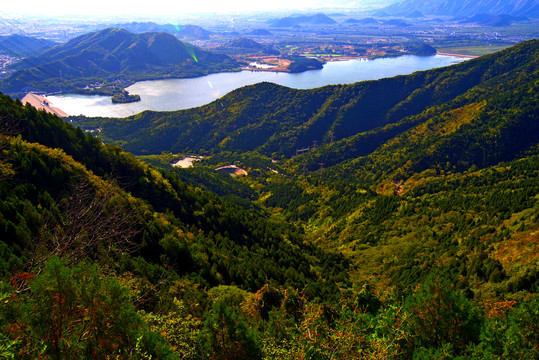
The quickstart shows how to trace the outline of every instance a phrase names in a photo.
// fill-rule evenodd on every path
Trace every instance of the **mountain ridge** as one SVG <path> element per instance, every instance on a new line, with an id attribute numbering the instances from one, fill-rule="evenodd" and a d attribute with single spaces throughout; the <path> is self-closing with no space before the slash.
<path id="1" fill-rule="evenodd" d="M 134 34 L 122 29 L 110 28 L 83 35 L 43 52 L 37 57 L 27 58 L 13 66 L 17 71 L 2 82 L 2 90 L 8 93 L 20 92 L 29 87 L 34 87 L 41 91 L 59 89 L 58 83 L 62 84 L 79 93 L 88 83 L 114 78 L 126 82 L 130 82 L 147 79 L 174 77 L 190 77 L 203 75 L 212 72 L 235 69 L 236 65 L 235 61 L 225 55 L 208 52 L 182 42 L 168 33 L 150 33 Z"/>
<path id="2" fill-rule="evenodd" d="M 122 23 L 113 25 L 112 28 L 122 28 L 134 33 L 157 32 L 165 32 L 173 35 L 179 38 L 208 39 L 213 33 L 199 26 L 190 24 L 186 25 L 160 24 L 152 22 L 130 22 L 128 23 Z"/>
<path id="3" fill-rule="evenodd" d="M 159 153 L 163 151 L 198 151 L 211 148 L 215 151 L 258 151 L 268 156 L 275 152 L 280 155 L 293 156 L 296 149 L 309 147 L 315 139 L 319 144 L 327 142 L 330 130 L 338 140 L 393 124 L 397 125 L 401 120 L 418 114 L 430 107 L 459 99 L 476 86 L 485 86 L 507 75 L 507 68 L 496 64 L 497 60 L 514 66 L 510 73 L 528 72 L 535 65 L 535 60 L 530 61 L 530 54 L 538 53 L 539 41 L 529 41 L 502 52 L 472 60 L 446 68 L 426 71 L 411 75 L 347 85 L 330 86 L 311 90 L 295 90 L 268 83 L 238 89 L 214 103 L 195 109 L 164 113 L 145 112 L 125 119 L 74 119 L 75 123 L 90 129 L 101 127 L 103 139 L 121 141 L 125 149 L 141 154 Z M 167 124 L 165 128 L 148 136 L 152 132 L 148 127 L 162 123 Z M 197 128 L 189 127 L 191 123 L 197 123 Z M 377 101 L 382 95 L 385 101 Z M 152 140 L 158 137 L 160 142 Z"/>
<path id="4" fill-rule="evenodd" d="M 539 18 L 539 4 L 533 0 L 510 0 L 506 1 L 490 0 L 480 0 L 476 1 L 468 0 L 438 0 L 426 2 L 417 0 L 404 0 L 390 5 L 380 10 L 395 15 L 404 16 L 413 12 L 418 11 L 426 15 L 447 16 L 474 16 L 479 14 L 502 15 L 509 15 Z"/>

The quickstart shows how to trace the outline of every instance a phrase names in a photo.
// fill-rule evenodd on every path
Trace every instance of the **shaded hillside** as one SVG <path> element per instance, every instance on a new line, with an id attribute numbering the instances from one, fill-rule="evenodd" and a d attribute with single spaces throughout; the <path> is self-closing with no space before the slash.
<path id="1" fill-rule="evenodd" d="M 0 36 L 0 54 L 21 58 L 31 56 L 35 56 L 44 51 L 56 45 L 56 43 L 45 39 L 35 38 L 13 34 L 14 35 Z"/>
<path id="2" fill-rule="evenodd" d="M 318 163 L 322 159 L 330 166 L 351 158 L 361 158 L 376 150 L 375 154 L 383 154 L 388 167 L 380 168 L 379 161 L 375 172 L 381 176 L 382 170 L 388 174 L 408 166 L 413 168 L 412 172 L 420 172 L 435 165 L 443 169 L 461 171 L 473 165 L 480 167 L 488 166 L 511 159 L 521 151 L 526 149 L 538 140 L 538 110 L 536 76 L 533 69 L 537 67 L 534 60 L 529 63 L 523 60 L 519 68 L 512 57 L 504 57 L 503 52 L 496 55 L 496 65 L 500 70 L 506 65 L 516 67 L 493 78 L 442 104 L 431 106 L 425 111 L 380 128 L 358 134 L 342 140 L 315 153 L 304 155 L 308 162 Z M 416 101 L 425 101 L 425 94 L 429 98 L 436 93 L 436 84 L 434 88 L 428 87 L 420 90 L 388 114 L 389 118 L 404 110 Z M 525 46 L 520 49 L 533 58 L 535 52 Z M 447 74 L 453 78 L 465 79 L 459 71 Z M 487 77 L 490 71 L 483 69 L 480 74 Z M 365 163 L 357 166 L 365 174 Z M 410 159 L 408 154 L 414 154 L 414 159 Z M 446 167 L 446 160 L 452 166 Z"/>
<path id="3" fill-rule="evenodd" d="M 228 243 L 227 247 L 239 247 L 234 251 L 238 254 L 247 249 L 260 249 L 265 248 L 264 242 L 282 241 L 270 234 L 274 231 L 292 238 L 296 236 L 292 228 L 286 230 L 265 219 L 262 213 L 255 214 L 223 201 L 209 193 L 203 193 L 187 186 L 172 175 L 165 175 L 135 159 L 131 154 L 125 153 L 119 148 L 104 146 L 95 138 L 82 132 L 59 119 L 37 111 L 30 107 L 21 107 L 7 97 L 2 95 L 1 115 L 8 121 L 17 121 L 16 126 L 22 130 L 22 148 L 29 148 L 30 155 L 19 154 L 14 149 L 12 165 L 16 176 L 3 184 L 8 189 L 21 184 L 41 183 L 35 198 L 40 199 L 42 192 L 46 192 L 56 201 L 66 196 L 70 188 L 77 185 L 77 177 L 81 176 L 91 183 L 96 175 L 99 183 L 104 179 L 113 179 L 116 186 L 114 192 L 127 192 L 153 210 L 167 215 L 161 215 L 184 230 L 200 234 L 199 238 L 214 241 L 214 236 L 218 236 L 220 242 Z M 166 235 L 160 230 L 150 228 L 151 222 L 143 224 L 145 229 L 137 240 L 145 244 L 146 248 L 143 253 L 149 256 L 149 260 L 156 261 L 160 258 L 159 238 L 152 238 Z M 262 274 L 242 277 L 249 283 L 248 287 L 258 288 L 262 286 L 267 273 Z M 69 170 L 55 170 L 51 163 L 69 162 L 69 167 L 80 169 L 77 174 L 71 174 Z M 227 281 L 239 284 L 244 282 L 237 276 L 241 276 L 234 269 Z M 53 148 L 62 149 L 53 160 L 47 158 L 47 153 Z M 24 141 L 42 144 L 35 147 Z M 90 176 L 86 171 L 91 171 L 94 175 Z M 263 278 L 255 280 L 259 275 Z M 275 225 L 274 230 L 269 230 Z"/>
<path id="4" fill-rule="evenodd" d="M 3 301 L 0 310 L 0 325 L 5 353 L 34 357 L 41 354 L 56 356 L 68 353 L 80 358 L 98 343 L 100 348 L 92 353 L 106 355 L 139 352 L 162 358 L 173 358 L 170 345 L 148 327 L 139 327 L 144 321 L 140 310 L 161 312 L 174 303 L 168 292 L 177 300 L 185 298 L 194 316 L 200 317 L 211 306 L 205 289 L 225 285 L 242 294 L 259 290 L 269 283 L 280 288 L 301 289 L 312 298 L 337 298 L 339 293 L 336 283 L 347 284 L 347 263 L 341 256 L 326 254 L 316 247 L 303 242 L 300 232 L 286 224 L 277 224 L 258 212 L 249 211 L 182 183 L 175 176 L 164 174 L 144 164 L 118 148 L 103 145 L 95 138 L 51 115 L 0 95 L 0 177 L 0 247 L 2 254 L 0 281 L 3 299 L 9 293 L 10 302 Z M 51 291 L 81 310 L 64 312 L 47 299 Z M 46 336 L 56 325 L 62 329 L 61 344 Z M 83 329 L 89 323 L 104 327 L 98 332 Z M 42 316 L 52 317 L 55 324 L 50 325 Z M 37 347 L 38 338 L 49 347 Z M 106 322 L 94 312 L 98 307 Z M 198 296 L 198 304 L 193 303 L 191 296 Z M 335 282 L 327 280 L 335 274 Z M 8 341 L 13 336 L 17 341 Z"/>
<path id="5" fill-rule="evenodd" d="M 259 151 L 264 154 L 295 155 L 296 150 L 311 146 L 315 140 L 318 145 L 329 143 L 331 132 L 337 142 L 327 150 L 330 164 L 361 154 L 367 154 L 398 134 L 428 119 L 430 111 L 450 111 L 472 103 L 495 98 L 502 92 L 523 81 L 528 81 L 521 89 L 522 101 L 530 101 L 532 95 L 526 92 L 537 66 L 538 41 L 531 41 L 492 55 L 468 61 L 451 67 L 415 73 L 411 75 L 341 86 L 330 86 L 309 90 L 295 90 L 267 83 L 241 88 L 227 95 L 218 101 L 199 108 L 165 113 L 146 112 L 124 119 L 103 119 L 75 118 L 74 122 L 88 129 L 102 128 L 100 135 L 105 141 L 117 141 L 127 150 L 139 154 L 155 154 L 163 151 L 182 152 L 216 153 L 224 150 Z"/>
<path id="6" fill-rule="evenodd" d="M 215 103 L 198 109 L 197 125 L 202 127 L 206 118 L 217 124 L 223 121 L 243 133 L 259 126 L 244 148 L 227 147 L 237 136 L 215 142 L 219 127 L 205 129 L 204 148 L 217 155 L 216 159 L 227 156 L 250 170 L 261 202 L 283 217 L 304 226 L 306 234 L 328 249 L 340 248 L 361 270 L 360 279 L 376 278 L 379 283 L 409 289 L 442 271 L 448 274 L 455 286 L 476 291 L 479 297 L 489 292 L 508 293 L 517 288 L 534 293 L 537 285 L 532 279 L 537 270 L 530 263 L 524 272 L 513 271 L 512 263 L 497 257 L 493 249 L 497 246 L 504 248 L 521 238 L 532 237 L 537 228 L 537 148 L 539 141 L 539 107 L 537 76 L 539 42 L 531 41 L 501 52 L 447 68 L 359 84 L 300 91 L 269 84 L 243 88 L 221 100 L 229 108 L 213 114 L 217 107 Z M 221 150 L 266 152 L 270 156 L 272 146 L 299 134 L 318 134 L 318 149 L 282 162 L 276 175 L 258 160 L 256 152 L 239 156 L 228 153 L 218 154 Z M 91 127 L 103 125 L 103 131 L 124 131 L 146 119 L 146 126 L 159 126 L 163 120 L 184 119 L 194 113 L 185 111 L 161 115 L 164 119 L 150 120 L 155 113 L 146 113 L 122 120 L 88 120 Z M 471 261 L 466 264 L 454 254 L 460 243 L 461 255 Z M 193 137 L 196 133 L 180 121 L 176 120 Z M 383 267 L 390 257 L 395 257 L 394 266 Z M 311 145 L 312 138 L 292 148 Z M 272 97 L 289 101 L 272 102 Z M 246 122 L 251 116 L 259 122 Z M 485 237 L 492 240 L 487 243 L 480 241 Z M 482 283 L 473 283 L 477 276 Z M 434 259 L 444 259 L 441 264 Z"/>
<path id="7" fill-rule="evenodd" d="M 226 56 L 207 52 L 181 42 L 171 35 L 164 33 L 152 33 L 134 34 L 121 29 L 110 28 L 78 37 L 43 53 L 38 57 L 28 58 L 14 66 L 19 70 L 0 84 L 3 92 L 16 93 L 31 88 L 43 90 L 58 90 L 62 85 L 72 91 L 84 88 L 94 83 L 106 82 L 111 79 L 127 82 L 146 79 L 177 77 L 191 77 L 224 70 L 229 70 L 236 66 L 235 62 Z"/>
<path id="8" fill-rule="evenodd" d="M 414 164 L 416 154 L 413 150 L 399 149 L 387 154 L 376 152 L 357 162 L 324 170 L 323 175 L 318 171 L 308 172 L 306 177 L 297 175 L 292 179 L 275 179 L 264 187 L 263 197 L 266 205 L 279 208 L 287 219 L 305 224 L 306 234 L 311 234 L 321 246 L 342 251 L 359 270 L 358 279 L 369 279 L 378 285 L 380 290 L 388 286 L 406 292 L 430 277 L 450 278 L 455 287 L 465 291 L 473 290 L 469 295 L 478 299 L 504 294 L 511 298 L 518 298 L 513 292 L 536 293 L 539 285 L 536 276 L 538 270 L 532 259 L 539 246 L 537 235 L 539 210 L 538 193 L 539 143 L 536 139 L 529 153 L 517 156 L 515 160 L 490 166 L 479 170 L 473 165 L 461 171 L 441 169 L 435 162 L 423 169 L 388 179 L 384 177 L 385 163 L 394 155 L 403 155 L 409 164 Z M 453 159 L 447 159 L 446 165 L 459 163 Z"/>

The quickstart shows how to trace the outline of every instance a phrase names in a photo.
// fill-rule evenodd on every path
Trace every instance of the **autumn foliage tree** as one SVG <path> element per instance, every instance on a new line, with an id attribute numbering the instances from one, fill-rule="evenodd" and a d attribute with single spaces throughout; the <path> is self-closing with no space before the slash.
<path id="1" fill-rule="evenodd" d="M 50 212 L 42 229 L 40 239 L 36 243 L 32 256 L 27 267 L 34 268 L 38 267 L 51 256 L 56 256 L 66 260 L 71 264 L 79 261 L 87 257 L 95 258 L 98 254 L 103 258 L 113 257 L 115 253 L 128 253 L 136 249 L 134 238 L 141 230 L 137 217 L 137 211 L 128 199 L 121 199 L 110 183 L 102 182 L 100 187 L 96 189 L 88 180 L 81 177 L 77 179 L 69 195 L 61 200 L 58 205 L 64 215 L 53 216 Z"/>
<path id="2" fill-rule="evenodd" d="M 0 331 L 9 338 L 17 340 L 16 357 L 22 359 L 35 359 L 43 356 L 54 359 L 104 359 L 108 356 L 130 353 L 137 347 L 137 338 L 143 341 L 153 338 L 142 329 L 142 321 L 136 312 L 127 291 L 114 279 L 102 275 L 97 265 L 79 264 L 70 268 L 57 258 L 52 256 L 41 274 L 25 277 L 27 291 L 17 293 L 17 289 L 4 286 L 0 311 Z M 166 358 L 167 352 L 166 347 L 159 347 L 160 355 Z M 153 339 L 152 349 L 146 349 L 150 352 L 156 351 L 157 346 Z"/>
<path id="3" fill-rule="evenodd" d="M 478 343 L 482 321 L 479 313 L 462 294 L 452 289 L 450 285 L 435 281 L 429 280 L 414 294 L 407 298 L 405 307 L 410 315 L 408 324 L 411 335 L 409 346 L 410 354 L 420 352 L 424 349 L 435 349 L 440 348 L 447 344 L 451 344 L 456 354 L 462 354 L 469 343 Z"/>

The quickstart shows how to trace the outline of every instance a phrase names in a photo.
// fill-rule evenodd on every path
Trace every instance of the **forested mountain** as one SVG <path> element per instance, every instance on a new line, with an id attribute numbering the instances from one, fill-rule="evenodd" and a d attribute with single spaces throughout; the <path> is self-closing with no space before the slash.
<path id="1" fill-rule="evenodd" d="M 164 33 L 152 33 L 134 34 L 122 29 L 109 28 L 104 30 L 83 35 L 48 50 L 35 57 L 28 58 L 14 65 L 19 70 L 0 84 L 3 92 L 16 93 L 30 88 L 39 89 L 58 89 L 63 85 L 73 92 L 95 82 L 105 82 L 110 79 L 125 81 L 173 77 L 191 77 L 234 68 L 237 64 L 226 55 L 211 53 L 181 42 L 172 35 Z"/>
<path id="2" fill-rule="evenodd" d="M 539 225 L 538 41 L 531 41 L 495 54 L 445 68 L 371 82 L 298 91 L 267 83 L 239 89 L 215 103 L 196 109 L 167 113 L 143 113 L 123 120 L 78 118 L 79 123 L 103 129 L 98 139 L 60 119 L 1 95 L 0 174 L 0 349 L 11 358 L 54 358 L 211 359 L 430 359 L 529 359 L 538 358 L 539 288 L 537 260 Z M 175 156 L 166 150 L 203 152 L 207 156 L 190 169 L 173 169 L 168 165 Z M 248 170 L 249 176 L 234 179 L 215 174 L 215 167 L 233 162 Z M 101 144 L 101 140 L 155 155 L 144 158 L 167 171 L 147 165 L 119 147 Z M 297 146 L 310 146 L 317 139 L 318 146 L 294 157 Z M 146 143 L 142 134 L 161 144 Z"/>
<path id="3" fill-rule="evenodd" d="M 45 39 L 28 37 L 16 34 L 5 36 L 0 36 L 0 54 L 12 56 L 20 58 L 31 56 L 35 56 L 44 51 L 56 45 L 56 43 Z"/>
<path id="4" fill-rule="evenodd" d="M 415 11 L 419 11 L 425 15 L 448 16 L 460 16 L 458 17 L 473 16 L 479 14 L 504 15 L 522 16 L 535 18 L 539 17 L 539 3 L 534 0 L 508 0 L 504 1 L 494 0 L 435 0 L 426 2 L 418 0 L 404 0 L 390 5 L 382 10 L 392 15 L 405 16 Z"/>
<path id="5" fill-rule="evenodd" d="M 15 348 L 22 357 L 34 358 L 40 354 L 72 354 L 73 358 L 86 357 L 94 351 L 95 356 L 127 353 L 129 345 L 163 359 L 169 352 L 151 332 L 133 327 L 117 330 L 127 324 L 115 323 L 114 316 L 132 316 L 129 325 L 142 321 L 133 311 L 129 298 L 141 303 L 141 309 L 152 309 L 168 297 L 167 292 L 173 288 L 169 302 L 174 298 L 209 296 L 197 287 L 235 286 L 219 288 L 229 294 L 258 291 L 267 284 L 284 288 L 300 289 L 311 298 L 329 299 L 338 297 L 338 283 L 348 287 L 347 262 L 342 256 L 325 253 L 315 246 L 304 243 L 300 232 L 290 225 L 269 220 L 262 210 L 247 210 L 222 200 L 212 194 L 188 187 L 172 175 L 167 175 L 145 165 L 118 148 L 103 145 L 95 138 L 44 112 L 40 112 L 2 95 L 0 99 L 0 117 L 2 121 L 1 147 L 0 222 L 1 273 L 2 299 L 12 292 L 15 300 L 5 301 L 0 309 L 1 345 Z M 81 321 L 85 311 L 94 311 L 98 300 L 79 293 L 91 281 L 95 282 L 102 274 L 117 274 L 116 279 L 134 284 L 137 290 L 129 297 L 111 277 L 87 291 L 105 301 L 119 301 L 122 309 L 108 307 L 101 310 L 106 318 Z M 82 313 L 63 312 L 59 303 L 47 303 L 48 289 L 37 289 L 55 278 L 55 270 L 67 275 L 58 286 L 75 286 L 75 293 L 65 294 Z M 17 315 L 19 311 L 28 311 L 28 315 L 49 311 L 58 311 L 53 321 L 63 322 L 70 328 L 58 338 L 41 337 L 50 347 L 38 348 L 39 331 L 48 331 L 48 323 L 32 323 L 32 317 Z M 91 279 L 81 275 L 81 266 L 89 263 L 99 264 L 91 269 Z M 106 326 L 98 332 L 84 330 L 92 320 L 96 326 Z M 80 335 L 85 340 L 76 347 L 70 342 Z M 144 344 L 136 343 L 138 335 L 144 337 Z M 10 288 L 6 280 L 10 278 L 15 279 Z M 193 310 L 199 305 L 188 303 Z"/>

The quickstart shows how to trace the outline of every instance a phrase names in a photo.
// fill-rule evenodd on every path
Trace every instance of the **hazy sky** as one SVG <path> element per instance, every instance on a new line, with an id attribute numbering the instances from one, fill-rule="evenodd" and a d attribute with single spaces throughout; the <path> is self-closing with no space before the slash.
<path id="1" fill-rule="evenodd" d="M 248 0 L 151 0 L 144 2 L 136 0 L 125 1 L 111 0 L 92 0 L 88 1 L 58 0 L 41 1 L 35 0 L 25 0 L 22 4 L 17 1 L 4 1 L 0 10 L 5 15 L 13 16 L 23 14 L 31 15 L 40 14 L 48 16 L 79 15 L 122 15 L 173 16 L 180 14 L 201 12 L 206 13 L 231 13 L 247 11 L 297 10 L 327 7 L 356 7 L 361 3 L 372 4 L 374 0 Z"/>

